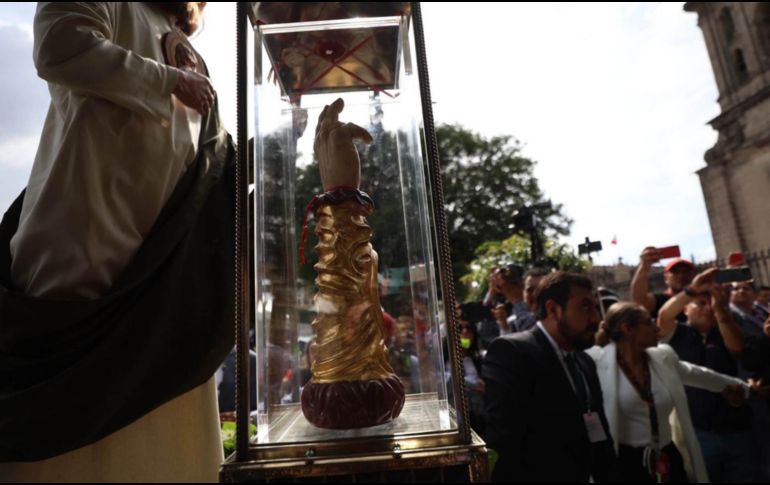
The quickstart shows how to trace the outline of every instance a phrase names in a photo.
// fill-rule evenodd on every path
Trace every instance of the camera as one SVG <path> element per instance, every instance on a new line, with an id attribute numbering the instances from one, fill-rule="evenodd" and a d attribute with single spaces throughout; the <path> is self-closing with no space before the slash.
<path id="1" fill-rule="evenodd" d="M 602 245 L 601 241 L 591 241 L 586 237 L 586 242 L 578 245 L 578 252 L 580 255 L 585 254 L 590 254 L 596 252 L 602 251 Z"/>

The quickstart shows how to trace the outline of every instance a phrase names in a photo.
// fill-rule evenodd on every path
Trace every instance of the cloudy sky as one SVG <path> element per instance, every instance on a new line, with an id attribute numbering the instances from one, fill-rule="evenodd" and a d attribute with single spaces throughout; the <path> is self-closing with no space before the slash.
<path id="1" fill-rule="evenodd" d="M 713 244 L 696 170 L 703 166 L 703 153 L 716 142 L 716 133 L 705 123 L 718 114 L 717 90 L 696 15 L 683 12 L 681 3 L 613 4 L 455 4 L 425 3 L 423 9 L 436 120 L 440 123 L 458 123 L 486 135 L 512 134 L 525 144 L 525 155 L 538 161 L 536 173 L 547 196 L 563 205 L 575 222 L 569 243 L 577 244 L 587 236 L 604 241 L 605 251 L 595 259 L 600 263 L 612 263 L 620 257 L 634 264 L 642 246 L 680 244 L 684 255 L 693 255 L 699 260 L 714 258 Z M 31 58 L 34 3 L 1 3 L 0 8 L 0 176 L 0 212 L 4 210 L 25 185 L 48 104 L 47 86 L 36 77 Z M 208 63 L 220 97 L 224 121 L 234 130 L 232 5 L 209 4 L 205 29 L 194 41 Z M 618 246 L 608 244 L 617 235 Z"/>

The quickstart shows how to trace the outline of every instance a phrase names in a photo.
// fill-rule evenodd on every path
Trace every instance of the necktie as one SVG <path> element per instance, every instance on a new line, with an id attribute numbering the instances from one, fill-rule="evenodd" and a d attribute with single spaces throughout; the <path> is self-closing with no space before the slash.
<path id="1" fill-rule="evenodd" d="M 587 393 L 581 371 L 580 371 L 573 353 L 569 353 L 564 358 L 565 363 L 575 388 L 575 393 L 578 400 L 583 411 L 587 411 L 588 399 Z"/>

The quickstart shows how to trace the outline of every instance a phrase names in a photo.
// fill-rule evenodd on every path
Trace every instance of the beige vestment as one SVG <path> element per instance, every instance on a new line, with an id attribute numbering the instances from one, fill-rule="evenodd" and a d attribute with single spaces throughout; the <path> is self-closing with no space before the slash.
<path id="1" fill-rule="evenodd" d="M 160 37 L 173 28 L 167 17 L 141 2 L 107 3 L 39 3 L 34 24 L 34 58 L 39 76 L 48 82 L 51 101 L 23 205 L 18 231 L 11 241 L 13 282 L 28 294 L 48 298 L 92 299 L 106 292 L 137 251 L 178 182 L 195 156 L 201 120 L 198 114 L 182 105 L 172 94 L 177 81 L 177 70 L 164 64 Z M 213 380 L 159 407 L 132 424 L 91 445 L 41 462 L 27 463 L 0 463 L 0 481 L 215 481 L 222 457 L 215 386 Z M 51 432 L 56 433 L 56 423 L 51 423 Z"/>

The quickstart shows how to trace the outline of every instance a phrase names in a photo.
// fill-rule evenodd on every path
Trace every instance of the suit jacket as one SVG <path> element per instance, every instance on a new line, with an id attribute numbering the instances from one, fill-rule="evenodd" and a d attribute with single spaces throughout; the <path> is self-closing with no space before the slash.
<path id="1" fill-rule="evenodd" d="M 592 411 L 598 412 L 608 440 L 598 443 L 590 444 L 583 416 L 583 411 L 558 356 L 543 331 L 536 327 L 531 330 L 498 338 L 492 344 L 485 357 L 483 368 L 483 378 L 486 384 L 485 394 L 487 442 L 500 455 L 491 479 L 496 482 L 588 482 L 590 475 L 598 482 L 618 481 L 620 477 L 617 461 L 603 408 L 603 399 L 593 360 L 582 352 L 576 353 L 577 361 L 590 389 Z"/>
<path id="2" fill-rule="evenodd" d="M 684 457 L 686 471 L 690 479 L 698 483 L 708 483 L 708 477 L 701 450 L 690 416 L 688 402 L 684 387 L 685 385 L 720 393 L 726 386 L 738 384 L 745 385 L 740 379 L 718 373 L 710 369 L 681 361 L 672 348 L 664 343 L 656 347 L 647 349 L 651 370 L 670 393 L 674 402 L 674 410 L 669 418 L 672 428 L 672 435 L 677 448 Z M 611 432 L 616 434 L 619 424 L 618 380 L 620 371 L 616 359 L 616 345 L 612 343 L 604 347 L 595 347 L 586 351 L 596 362 L 598 374 L 604 394 L 604 406 Z M 660 416 L 661 426 L 664 417 Z"/>

